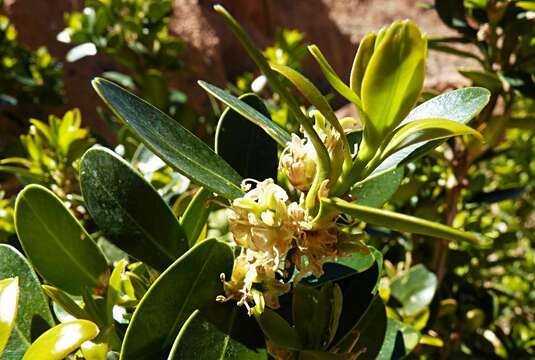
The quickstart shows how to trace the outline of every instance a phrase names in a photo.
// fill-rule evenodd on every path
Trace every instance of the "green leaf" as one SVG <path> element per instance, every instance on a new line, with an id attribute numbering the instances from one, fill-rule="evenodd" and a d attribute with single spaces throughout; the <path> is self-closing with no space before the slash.
<path id="1" fill-rule="evenodd" d="M 51 298 L 54 302 L 63 308 L 67 313 L 76 318 L 80 319 L 84 319 L 91 320 L 89 314 L 82 308 L 67 294 L 61 290 L 55 287 L 48 285 L 43 285 L 42 287 L 47 296 Z"/>
<path id="2" fill-rule="evenodd" d="M 365 271 L 360 273 L 354 273 L 340 280 L 336 280 L 336 284 L 340 287 L 342 294 L 342 306 L 337 329 L 333 340 L 333 344 L 337 344 L 353 329 L 367 309 L 374 298 L 374 290 L 380 278 L 379 268 L 376 264 Z"/>
<path id="3" fill-rule="evenodd" d="M 310 45 L 308 49 L 318 63 L 325 77 L 329 83 L 339 94 L 343 96 L 349 101 L 353 103 L 360 108 L 362 107 L 361 101 L 358 95 L 348 86 L 341 80 L 332 67 L 328 62 L 320 50 L 316 45 Z M 365 39 L 360 43 L 362 44 Z"/>
<path id="4" fill-rule="evenodd" d="M 383 345 L 379 354 L 376 360 L 387 360 L 398 359 L 402 358 L 405 354 L 405 348 L 403 340 L 402 328 L 402 324 L 396 320 L 388 319 L 387 328 Z"/>
<path id="5" fill-rule="evenodd" d="M 274 311 L 266 307 L 262 313 L 256 317 L 259 324 L 266 337 L 276 345 L 295 350 L 302 349 L 303 345 L 295 328 L 290 325 L 285 319 Z"/>
<path id="6" fill-rule="evenodd" d="M 277 144 L 264 131 L 235 111 L 228 107 L 220 117 L 216 131 L 215 144 L 216 153 L 228 162 L 242 177 L 247 178 L 259 179 L 276 178 L 278 165 Z M 268 110 L 260 98 L 254 94 L 245 94 L 238 98 L 262 114 L 271 121 L 272 121 Z"/>
<path id="7" fill-rule="evenodd" d="M 502 92 L 503 88 L 503 84 L 499 77 L 495 74 L 491 72 L 482 71 L 475 69 L 459 69 L 458 71 L 464 76 L 472 81 L 473 85 L 478 86 L 489 89 L 493 93 L 498 93 Z"/>
<path id="8" fill-rule="evenodd" d="M 19 295 L 19 290 L 18 277 L 10 278 L 0 280 L 0 356 L 1 356 L 7 344 L 12 331 L 14 327 L 17 314 Z"/>
<path id="9" fill-rule="evenodd" d="M 376 34 L 372 32 L 364 36 L 360 43 L 355 57 L 353 63 L 350 76 L 350 85 L 351 89 L 355 92 L 357 96 L 362 97 L 362 83 L 366 69 L 369 63 L 374 51 L 375 46 Z"/>
<path id="10" fill-rule="evenodd" d="M 29 185 L 20 192 L 17 198 L 15 208 L 15 222 L 17 234 L 22 246 L 30 261 L 40 275 L 47 281 L 57 287 L 75 295 L 81 294 L 83 287 L 96 288 L 105 285 L 105 274 L 107 270 L 106 259 L 90 236 L 78 221 L 51 191 L 40 185 Z"/>
<path id="11" fill-rule="evenodd" d="M 38 338 L 30 347 L 24 356 L 22 360 L 62 360 L 75 350 L 79 348 L 81 344 L 96 337 L 99 333 L 99 329 L 93 322 L 86 320 L 76 320 L 60 324 L 47 331 Z"/>
<path id="12" fill-rule="evenodd" d="M 43 293 L 37 276 L 28 262 L 17 250 L 9 245 L 4 244 L 0 244 L 0 279 L 11 278 L 18 277 L 19 291 L 18 307 L 16 321 L 12 332 L 4 351 L 2 359 L 21 359 L 32 341 L 32 329 L 51 326 L 55 323 L 49 309 L 47 299 Z"/>
<path id="13" fill-rule="evenodd" d="M 207 221 L 211 207 L 209 203 L 210 200 L 214 199 L 214 196 L 212 192 L 204 188 L 200 188 L 188 205 L 184 213 L 180 220 L 180 223 L 187 238 L 189 247 L 193 247 L 197 241 Z"/>
<path id="14" fill-rule="evenodd" d="M 219 274 L 224 273 L 229 277 L 233 264 L 233 253 L 229 246 L 214 239 L 201 242 L 191 249 L 176 261 L 164 272 L 160 276 L 149 289 L 136 308 L 128 328 L 122 345 L 121 360 L 134 359 L 138 360 L 163 358 L 168 354 L 175 339 L 184 323 L 189 317 L 193 311 L 202 307 L 211 301 L 215 301 L 216 296 L 223 293 L 223 287 Z"/>
<path id="15" fill-rule="evenodd" d="M 215 86 L 203 81 L 198 81 L 199 85 L 209 93 L 221 101 L 230 108 L 261 128 L 274 140 L 281 146 L 285 147 L 287 143 L 291 141 L 291 135 L 283 128 L 259 111 L 245 102 L 231 95 L 225 91 Z"/>
<path id="16" fill-rule="evenodd" d="M 292 83 L 303 95 L 327 120 L 339 133 L 344 134 L 343 130 L 330 105 L 318 89 L 305 77 L 295 70 L 290 67 L 282 65 L 272 64 L 271 68 L 282 75 Z"/>
<path id="17" fill-rule="evenodd" d="M 469 87 L 448 92 L 435 97 L 421 104 L 412 110 L 399 126 L 402 126 L 414 121 L 429 118 L 444 118 L 464 124 L 468 123 L 471 119 L 478 115 L 481 110 L 485 107 L 490 98 L 490 92 L 483 88 L 473 87 Z M 443 140 L 424 142 L 412 145 L 397 152 L 390 156 L 379 165 L 372 173 L 372 175 L 377 174 L 396 166 L 401 163 L 409 161 L 441 144 Z"/>
<path id="18" fill-rule="evenodd" d="M 231 199 L 241 196 L 243 193 L 240 187 L 241 177 L 225 161 L 215 154 L 209 146 L 204 143 L 170 117 L 146 102 L 116 84 L 101 78 L 96 78 L 92 83 L 96 91 L 108 106 L 114 111 L 116 115 L 130 127 L 134 133 L 140 137 L 145 145 L 169 165 L 179 172 L 211 190 Z"/>
<path id="19" fill-rule="evenodd" d="M 454 241 L 469 242 L 477 245 L 481 245 L 482 239 L 477 234 L 466 232 L 444 225 L 419 218 L 390 211 L 364 206 L 349 202 L 336 198 L 330 199 L 321 199 L 322 205 L 352 216 L 367 223 L 382 226 L 397 231 L 425 235 Z"/>
<path id="20" fill-rule="evenodd" d="M 445 24 L 451 28 L 459 31 L 465 33 L 471 33 L 473 32 L 475 36 L 475 31 L 469 27 L 465 17 L 465 13 L 464 0 L 435 0 L 435 8 L 440 18 Z"/>
<path id="21" fill-rule="evenodd" d="M 350 193 L 357 204 L 372 207 L 380 208 L 394 195 L 400 185 L 404 175 L 404 171 L 402 167 L 389 170 L 377 175 L 368 177 L 351 188 Z"/>
<path id="22" fill-rule="evenodd" d="M 373 150 L 378 147 L 382 139 L 396 127 L 410 111 L 418 99 L 423 86 L 425 74 L 425 61 L 427 50 L 426 40 L 421 34 L 416 24 L 408 21 L 394 23 L 384 34 L 382 40 L 373 53 L 367 66 L 362 82 L 362 99 L 363 109 L 369 120 L 366 124 L 365 131 L 366 142 Z"/>
<path id="23" fill-rule="evenodd" d="M 375 296 L 362 316 L 356 324 L 333 348 L 337 353 L 344 353 L 348 352 L 355 353 L 359 353 L 358 358 L 366 360 L 375 360 L 380 352 L 386 334 L 387 324 L 386 308 L 383 302 L 379 296 Z"/>
<path id="24" fill-rule="evenodd" d="M 339 257 L 336 259 L 336 263 L 349 267 L 357 272 L 362 272 L 368 269 L 373 265 L 376 260 L 374 255 L 372 251 L 371 252 L 372 247 L 367 246 L 363 245 L 361 250 L 353 252 L 351 255 L 347 256 Z"/>
<path id="25" fill-rule="evenodd" d="M 87 151 L 82 158 L 80 165 L 80 181 L 82 192 L 88 211 L 98 226 L 104 233 L 105 237 L 121 249 L 158 270 L 163 270 L 188 249 L 186 237 L 178 221 L 170 208 L 163 200 L 154 188 L 135 170 L 124 160 L 108 149 L 101 147 L 96 147 Z"/>
<path id="26" fill-rule="evenodd" d="M 482 135 L 474 129 L 463 124 L 452 120 L 436 118 L 429 118 L 416 120 L 410 122 L 397 128 L 385 141 L 385 147 L 380 156 L 385 159 L 396 152 L 415 144 L 435 140 L 446 139 L 454 136 L 465 135 L 475 135 L 480 141 L 484 141 Z"/>
<path id="27" fill-rule="evenodd" d="M 209 307 L 209 311 L 195 311 L 185 323 L 176 339 L 168 360 L 181 359 L 215 359 L 238 360 L 261 360 L 269 358 L 264 343 L 264 337 L 256 322 L 246 314 L 245 310 L 232 302 L 230 303 L 219 304 Z"/>
<path id="28" fill-rule="evenodd" d="M 426 269 L 424 265 L 420 264 L 413 267 L 408 271 L 394 278 L 390 286 L 391 294 L 403 305 L 402 312 L 408 316 L 413 316 L 422 310 L 431 303 L 436 291 L 438 283 L 437 278 L 435 274 Z"/>

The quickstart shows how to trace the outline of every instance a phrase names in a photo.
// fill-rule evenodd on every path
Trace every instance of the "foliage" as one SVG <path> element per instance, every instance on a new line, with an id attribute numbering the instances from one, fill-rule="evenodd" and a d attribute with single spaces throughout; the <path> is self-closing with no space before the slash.
<path id="1" fill-rule="evenodd" d="M 37 335 L 19 346 L 13 331 L 4 348 L 31 356 L 37 352 L 58 360 L 70 353 L 83 358 L 105 359 L 109 351 L 122 359 L 187 358 L 265 359 L 310 358 L 326 359 L 395 357 L 399 324 L 388 319 L 385 304 L 378 293 L 383 257 L 381 252 L 367 244 L 370 225 L 433 238 L 445 238 L 460 246 L 481 246 L 486 242 L 477 234 L 380 208 L 401 182 L 399 174 L 405 162 L 458 135 L 482 136 L 466 124 L 488 103 L 489 91 L 476 87 L 449 92 L 416 107 L 423 84 L 428 41 L 412 21 L 397 22 L 375 34 L 368 35 L 374 45 L 359 49 L 349 86 L 339 79 L 316 47 L 309 48 L 334 89 L 357 106 L 362 128 L 355 119 L 338 120 L 325 96 L 299 72 L 288 66 L 269 62 L 231 15 L 219 5 L 215 7 L 251 56 L 276 94 L 286 103 L 302 130 L 290 132 L 273 121 L 260 98 L 250 94 L 238 98 L 203 81 L 199 84 L 228 107 L 221 116 L 216 142 L 216 152 L 163 112 L 113 82 L 99 78 L 92 83 L 100 97 L 145 145 L 169 166 L 202 187 L 178 219 L 163 198 L 128 162 L 101 146 L 88 149 L 80 161 L 80 183 L 85 207 L 106 242 L 97 246 L 95 234 L 90 234 L 55 193 L 40 185 L 29 185 L 19 194 L 15 208 L 16 233 L 31 266 L 9 245 L 0 249 L 17 261 L 3 262 L 0 274 L 11 290 L 17 288 L 17 277 L 33 283 L 33 288 L 18 287 L 19 292 L 32 290 L 38 306 L 44 293 L 53 300 L 54 320 L 48 314 Z M 426 311 L 434 289 L 433 276 L 420 265 L 410 268 L 392 277 L 390 291 L 402 307 L 388 305 L 404 319 Z M 219 225 L 219 239 L 209 238 L 207 227 L 213 221 L 212 204 L 224 206 L 226 225 Z M 20 309 L 10 312 L 10 327 L 36 310 Z M 422 277 L 427 287 L 415 289 L 418 302 L 402 286 L 412 276 L 411 286 L 418 286 Z M 302 110 L 302 99 L 314 107 L 309 113 Z M 34 267 L 45 284 L 37 288 Z M 110 256 L 112 243 L 121 250 Z M 261 156 L 266 166 L 254 166 Z M 384 194 L 380 183 L 393 189 Z M 258 159 L 239 155 L 257 153 Z M 302 96 L 294 95 L 294 87 Z"/>
<path id="2" fill-rule="evenodd" d="M 78 164 L 80 156 L 96 141 L 89 135 L 89 130 L 81 127 L 82 119 L 78 108 L 65 113 L 62 119 L 52 114 L 48 119 L 48 123 L 35 119 L 30 120 L 31 125 L 27 134 L 21 136 L 21 142 L 26 151 L 26 157 L 11 157 L 0 160 L 0 171 L 11 173 L 16 175 L 25 182 L 36 182 L 47 186 L 63 199 L 71 202 L 73 209 L 80 204 L 80 192 L 78 176 Z"/>
<path id="3" fill-rule="evenodd" d="M 46 106 L 54 106 L 63 103 L 63 84 L 61 78 L 61 66 L 49 53 L 46 48 L 41 47 L 34 51 L 30 50 L 19 42 L 16 29 L 6 16 L 0 16 L 0 116 L 14 122 L 21 128 L 25 125 L 26 119 L 32 116 L 39 116 L 43 114 Z"/>
<path id="4" fill-rule="evenodd" d="M 104 73 L 104 76 L 138 92 L 141 96 L 159 108 L 169 113 L 184 123 L 188 114 L 184 107 L 185 95 L 172 87 L 169 81 L 169 75 L 181 69 L 182 65 L 180 58 L 184 47 L 181 41 L 168 33 L 169 16 L 172 11 L 172 1 L 168 0 L 117 0 L 109 1 L 87 0 L 83 12 L 73 12 L 66 15 L 66 27 L 58 36 L 58 40 L 76 45 L 67 53 L 67 61 L 77 61 L 86 56 L 92 56 L 101 52 L 125 69 L 126 73 L 122 70 Z M 195 124 L 186 123 L 189 127 Z"/>

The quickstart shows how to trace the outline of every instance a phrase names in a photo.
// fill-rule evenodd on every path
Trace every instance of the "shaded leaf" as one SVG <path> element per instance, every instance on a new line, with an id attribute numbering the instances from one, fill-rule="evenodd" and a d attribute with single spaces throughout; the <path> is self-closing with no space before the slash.
<path id="1" fill-rule="evenodd" d="M 197 241 L 207 221 L 211 207 L 209 203 L 210 200 L 214 199 L 214 196 L 212 192 L 204 188 L 200 188 L 188 205 L 183 215 L 180 220 L 180 223 L 187 238 L 189 247 L 193 247 Z"/>
<path id="2" fill-rule="evenodd" d="M 341 353 L 351 352 L 352 353 L 359 353 L 358 358 L 368 360 L 375 360 L 381 349 L 386 332 L 387 326 L 386 307 L 379 296 L 375 296 L 365 311 L 356 324 L 333 348 L 336 352 Z M 345 300 L 350 302 L 350 299 Z"/>
<path id="3" fill-rule="evenodd" d="M 156 108 L 119 86 L 105 79 L 97 78 L 92 83 L 96 91 L 104 101 L 115 113 L 125 123 L 141 138 L 145 145 L 169 165 L 179 172 L 213 191 L 231 199 L 243 195 L 240 187 L 241 177 L 226 162 L 214 153 L 211 148 L 171 118 Z"/>
<path id="4" fill-rule="evenodd" d="M 98 335 L 99 331 L 98 327 L 93 322 L 86 320 L 76 320 L 60 324 L 50 329 L 40 336 L 30 347 L 24 356 L 22 360 L 61 360 L 78 348 L 86 341 L 93 339 Z"/>
<path id="5" fill-rule="evenodd" d="M 20 192 L 17 198 L 15 208 L 15 222 L 17 234 L 24 250 L 33 266 L 44 279 L 55 286 L 72 294 L 81 294 L 82 287 L 95 288 L 104 286 L 107 267 L 106 259 L 90 236 L 78 221 L 51 191 L 41 185 L 29 185 Z"/>
<path id="6" fill-rule="evenodd" d="M 128 328 L 122 345 L 121 358 L 125 360 L 132 359 L 137 360 L 163 358 L 168 354 L 176 337 L 184 323 L 194 310 L 198 309 L 210 302 L 215 300 L 216 296 L 223 293 L 223 287 L 219 274 L 224 273 L 229 277 L 233 263 L 233 254 L 229 246 L 212 238 L 200 243 L 191 249 L 176 261 L 155 281 L 141 300 L 134 313 Z"/>
<path id="7" fill-rule="evenodd" d="M 215 148 L 217 153 L 231 165 L 242 177 L 247 178 L 259 179 L 276 178 L 277 174 L 278 157 L 277 152 L 277 143 L 272 140 L 262 129 L 249 121 L 231 108 L 227 108 L 220 117 L 215 136 L 216 142 Z M 268 110 L 260 98 L 254 94 L 245 94 L 238 99 L 244 102 L 272 121 Z"/>
<path id="8" fill-rule="evenodd" d="M 285 319 L 274 311 L 266 307 L 262 313 L 256 317 L 259 324 L 266 337 L 276 345 L 291 349 L 297 350 L 302 349 L 302 344 L 296 329 L 291 326 Z"/>
<path id="9" fill-rule="evenodd" d="M 405 354 L 405 347 L 403 338 L 402 327 L 400 323 L 396 320 L 388 319 L 387 324 L 387 328 L 383 345 L 378 355 L 377 360 L 397 360 L 402 358 Z"/>
<path id="10" fill-rule="evenodd" d="M 102 147 L 96 147 L 87 151 L 82 158 L 80 165 L 80 182 L 83 196 L 89 213 L 108 240 L 137 259 L 159 270 L 163 270 L 188 249 L 186 237 L 178 221 L 170 208 L 163 200 L 155 189 L 136 171 L 124 160 L 110 150 Z"/>
<path id="11" fill-rule="evenodd" d="M 209 306 L 207 310 L 195 311 L 185 323 L 176 339 L 168 359 L 212 359 L 259 360 L 268 358 L 264 343 L 264 337 L 255 320 L 247 315 L 243 308 L 238 307 L 235 303 L 226 303 Z"/>
<path id="12" fill-rule="evenodd" d="M 209 93 L 221 101 L 230 108 L 264 130 L 268 135 L 280 145 L 284 147 L 287 143 L 291 141 L 291 135 L 286 130 L 259 111 L 245 102 L 231 95 L 225 91 L 215 86 L 200 80 L 198 84 Z"/>
<path id="13" fill-rule="evenodd" d="M 4 352 L 2 359 L 21 359 L 32 341 L 32 324 L 35 329 L 36 322 L 43 322 L 48 326 L 52 326 L 54 322 L 48 306 L 47 299 L 43 293 L 37 276 L 32 268 L 25 258 L 14 248 L 9 245 L 4 244 L 0 244 L 0 279 L 17 277 L 19 285 L 19 294 L 17 315 L 14 327 L 15 331 L 12 332 Z"/>

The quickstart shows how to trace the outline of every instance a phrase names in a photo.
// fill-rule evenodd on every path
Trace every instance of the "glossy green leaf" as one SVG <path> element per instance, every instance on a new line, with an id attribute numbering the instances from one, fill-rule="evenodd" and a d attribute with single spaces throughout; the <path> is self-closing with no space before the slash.
<path id="1" fill-rule="evenodd" d="M 107 268 L 106 259 L 90 236 L 78 221 L 51 191 L 41 185 L 29 185 L 20 192 L 17 198 L 15 208 L 15 222 L 17 234 L 24 250 L 37 272 L 47 281 L 53 285 L 72 294 L 81 294 L 82 287 L 97 288 L 105 285 L 105 275 Z"/>
<path id="2" fill-rule="evenodd" d="M 357 272 L 362 272 L 368 269 L 373 265 L 376 260 L 374 255 L 372 251 L 371 252 L 371 247 L 362 245 L 361 250 L 353 252 L 351 255 L 337 258 L 336 261 L 337 264 L 341 264 L 351 268 Z"/>
<path id="3" fill-rule="evenodd" d="M 278 156 L 278 150 L 277 143 L 270 138 L 263 130 L 232 109 L 227 108 L 220 117 L 216 131 L 215 142 L 216 153 L 224 159 L 244 178 L 262 179 L 273 178 L 277 178 Z M 239 99 L 258 111 L 272 122 L 269 112 L 262 100 L 256 94 L 243 94 Z"/>
<path id="4" fill-rule="evenodd" d="M 362 96 L 361 89 L 362 91 L 362 83 L 366 69 L 369 63 L 374 51 L 376 36 L 376 34 L 372 32 L 363 37 L 360 43 L 355 57 L 353 63 L 350 76 L 350 85 L 351 89 L 355 92 L 358 97 Z"/>
<path id="5" fill-rule="evenodd" d="M 2 359 L 10 360 L 21 359 L 25 352 L 32 342 L 32 329 L 52 326 L 54 322 L 48 306 L 47 299 L 43 293 L 37 276 L 28 262 L 17 250 L 9 245 L 4 244 L 0 244 L 0 279 L 11 278 L 17 277 L 19 286 L 19 295 L 16 322 L 4 352 Z"/>
<path id="6" fill-rule="evenodd" d="M 441 20 L 448 26 L 454 29 L 465 33 L 469 33 L 473 32 L 475 36 L 475 31 L 469 27 L 465 17 L 465 13 L 464 0 L 434 0 L 435 8 Z"/>
<path id="7" fill-rule="evenodd" d="M 454 136 L 465 135 L 475 135 L 480 141 L 484 141 L 482 135 L 474 129 L 463 124 L 452 120 L 436 118 L 429 118 L 411 121 L 401 126 L 394 131 L 391 136 L 387 138 L 386 146 L 382 152 L 381 157 L 385 159 L 396 152 L 415 144 L 435 140 L 446 139 Z"/>
<path id="8" fill-rule="evenodd" d="M 259 111 L 245 102 L 231 95 L 225 91 L 215 86 L 200 80 L 198 84 L 209 93 L 218 99 L 230 108 L 264 130 L 268 135 L 280 145 L 284 147 L 287 143 L 291 141 L 291 135 L 286 130 Z"/>
<path id="9" fill-rule="evenodd" d="M 209 202 L 215 198 L 212 192 L 204 188 L 200 188 L 190 202 L 183 215 L 180 220 L 180 223 L 187 238 L 189 247 L 193 247 L 197 241 L 207 221 L 211 206 L 210 206 Z"/>
<path id="10" fill-rule="evenodd" d="M 137 360 L 162 358 L 168 354 L 176 337 L 184 323 L 194 310 L 198 309 L 210 302 L 215 300 L 216 296 L 223 293 L 223 287 L 219 274 L 224 273 L 229 277 L 233 264 L 233 253 L 229 246 L 212 238 L 198 244 L 173 263 L 152 285 L 140 302 L 135 311 L 124 338 L 121 354 L 121 360 L 135 359 Z"/>
<path id="11" fill-rule="evenodd" d="M 418 99 L 423 86 L 425 74 L 425 61 L 427 50 L 426 40 L 421 34 L 417 26 L 413 22 L 405 21 L 395 23 L 384 33 L 384 37 L 371 56 L 362 81 L 362 99 L 363 109 L 369 119 L 364 130 L 367 144 L 375 149 L 384 137 L 398 125 L 410 111 Z"/>
<path id="12" fill-rule="evenodd" d="M 404 175 L 404 171 L 402 167 L 389 170 L 375 176 L 368 177 L 351 188 L 350 193 L 355 202 L 360 205 L 381 208 L 395 193 L 400 185 Z"/>
<path id="13" fill-rule="evenodd" d="M 318 63 L 322 72 L 329 83 L 339 94 L 343 96 L 349 101 L 357 105 L 360 109 L 362 105 L 360 99 L 354 91 L 341 80 L 332 67 L 328 62 L 320 50 L 316 45 L 312 45 L 308 47 L 308 49 Z"/>
<path id="14" fill-rule="evenodd" d="M 255 320 L 248 316 L 244 308 L 237 306 L 232 302 L 211 306 L 209 311 L 195 311 L 185 323 L 176 339 L 168 360 L 193 359 L 256 360 L 269 359 L 264 344 L 264 337 Z"/>
<path id="15" fill-rule="evenodd" d="M 107 360 L 107 354 L 109 349 L 108 344 L 104 343 L 96 343 L 89 341 L 85 341 L 81 346 L 81 351 L 85 359 L 86 360 Z"/>
<path id="16" fill-rule="evenodd" d="M 104 79 L 98 78 L 93 81 L 93 85 L 97 92 L 106 103 L 115 113 L 124 122 L 141 138 L 145 145 L 169 165 L 179 172 L 211 190 L 231 199 L 243 195 L 240 186 L 242 178 L 225 161 L 215 154 L 209 146 L 204 143 L 183 127 L 176 121 L 143 100 L 117 85 Z"/>
<path id="17" fill-rule="evenodd" d="M 429 118 L 444 118 L 464 124 L 468 123 L 472 119 L 486 106 L 490 98 L 490 92 L 484 88 L 469 87 L 448 92 L 435 97 L 421 104 L 412 110 L 399 126 L 401 126 L 413 121 Z M 396 166 L 401 163 L 412 159 L 416 156 L 426 152 L 441 144 L 444 140 L 424 142 L 409 146 L 395 153 L 382 162 L 371 174 L 377 174 Z"/>
<path id="18" fill-rule="evenodd" d="M 358 358 L 366 360 L 375 360 L 380 352 L 386 332 L 387 326 L 387 318 L 385 305 L 379 296 L 375 296 L 362 316 L 356 324 L 338 343 L 333 346 L 333 350 L 339 353 L 359 353 Z M 348 298 L 346 301 L 350 301 Z"/>
<path id="19" fill-rule="evenodd" d="M 81 344 L 96 337 L 99 333 L 99 329 L 93 322 L 86 320 L 75 320 L 70 322 L 60 324 L 47 331 L 43 334 L 33 343 L 25 354 L 22 360 L 61 360 L 81 346 Z"/>
<path id="20" fill-rule="evenodd" d="M 451 227 L 419 218 L 390 211 L 364 206 L 349 202 L 336 198 L 330 199 L 322 199 L 322 205 L 352 216 L 367 223 L 381 226 L 398 231 L 424 235 L 455 241 L 467 242 L 480 245 L 483 239 L 476 234 L 462 231 Z"/>
<path id="21" fill-rule="evenodd" d="M 0 356 L 1 356 L 7 344 L 12 331 L 14 327 L 17 314 L 19 294 L 19 290 L 18 277 L 10 278 L 0 280 Z"/>
<path id="22" fill-rule="evenodd" d="M 263 314 L 258 315 L 257 319 L 260 326 L 265 335 L 270 341 L 279 346 L 291 349 L 298 350 L 303 348 L 302 344 L 296 329 L 289 324 L 283 317 L 272 310 L 266 307 L 262 313 Z"/>
<path id="23" fill-rule="evenodd" d="M 124 160 L 113 152 L 103 147 L 96 147 L 87 151 L 82 158 L 80 165 L 80 182 L 87 209 L 105 237 L 121 249 L 158 270 L 163 270 L 188 249 L 186 237 L 178 221 L 170 208 L 150 184 Z"/>
<path id="24" fill-rule="evenodd" d="M 406 272 L 394 278 L 391 282 L 390 286 L 391 294 L 403 305 L 402 310 L 405 315 L 409 316 L 413 316 L 422 310 L 431 303 L 436 291 L 438 283 L 436 275 L 430 271 L 426 269 L 424 265 L 419 264 L 411 268 Z"/>

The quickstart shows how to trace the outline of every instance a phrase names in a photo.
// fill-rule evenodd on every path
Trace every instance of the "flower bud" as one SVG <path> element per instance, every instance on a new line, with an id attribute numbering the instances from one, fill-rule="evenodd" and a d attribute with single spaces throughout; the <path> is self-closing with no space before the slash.
<path id="1" fill-rule="evenodd" d="M 292 133 L 292 140 L 282 154 L 280 161 L 280 168 L 286 173 L 291 184 L 299 190 L 304 191 L 309 190 L 314 178 L 316 170 L 316 157 L 314 148 L 307 139 L 302 139 Z"/>

